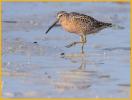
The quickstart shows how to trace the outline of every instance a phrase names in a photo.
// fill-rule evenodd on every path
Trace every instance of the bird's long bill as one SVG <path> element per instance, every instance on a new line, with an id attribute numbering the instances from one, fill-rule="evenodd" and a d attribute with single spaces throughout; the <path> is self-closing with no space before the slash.
<path id="1" fill-rule="evenodd" d="M 56 25 L 59 20 L 56 20 L 48 29 L 46 32 L 46 34 Z"/>

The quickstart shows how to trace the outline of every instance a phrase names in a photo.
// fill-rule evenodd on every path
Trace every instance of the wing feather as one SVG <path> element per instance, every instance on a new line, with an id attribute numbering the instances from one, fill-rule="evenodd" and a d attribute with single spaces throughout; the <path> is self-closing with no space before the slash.
<path id="1" fill-rule="evenodd" d="M 70 14 L 72 18 L 73 17 L 72 19 L 82 23 L 85 24 L 86 23 L 87 24 L 91 24 L 92 25 L 98 21 L 94 19 L 94 18 L 87 15 L 81 14 L 75 12 L 71 12 Z"/>

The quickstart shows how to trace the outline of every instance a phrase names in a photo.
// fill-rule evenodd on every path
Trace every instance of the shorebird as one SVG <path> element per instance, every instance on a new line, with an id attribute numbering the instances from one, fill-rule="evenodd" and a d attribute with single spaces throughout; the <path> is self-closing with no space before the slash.
<path id="1" fill-rule="evenodd" d="M 92 17 L 87 15 L 74 12 L 71 12 L 69 13 L 65 11 L 61 11 L 57 13 L 57 20 L 50 26 L 46 32 L 46 34 L 59 22 L 60 24 L 64 29 L 65 30 L 71 33 L 74 33 L 80 36 L 80 41 L 73 42 L 65 47 L 69 48 L 77 44 L 82 44 L 81 49 L 81 53 L 84 53 L 84 46 L 86 42 L 87 42 L 86 37 L 88 34 L 93 34 L 98 32 L 102 30 L 103 29 L 110 27 L 112 27 L 112 23 L 110 23 L 99 21 Z"/>

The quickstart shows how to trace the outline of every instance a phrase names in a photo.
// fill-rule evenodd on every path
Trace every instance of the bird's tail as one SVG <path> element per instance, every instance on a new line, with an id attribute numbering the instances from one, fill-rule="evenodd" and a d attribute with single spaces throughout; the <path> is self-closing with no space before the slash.
<path id="1" fill-rule="evenodd" d="M 105 23 L 105 26 L 110 27 L 112 27 L 114 29 L 124 29 L 124 27 L 116 24 L 109 23 Z"/>
<path id="2" fill-rule="evenodd" d="M 104 23 L 104 25 L 108 27 L 112 27 L 112 23 Z"/>

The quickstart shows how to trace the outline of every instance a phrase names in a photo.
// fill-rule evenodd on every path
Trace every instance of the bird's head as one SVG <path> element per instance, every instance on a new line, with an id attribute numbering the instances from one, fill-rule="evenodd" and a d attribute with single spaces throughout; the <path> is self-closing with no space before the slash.
<path id="1" fill-rule="evenodd" d="M 61 11 L 57 13 L 57 20 L 50 26 L 46 32 L 46 34 L 58 23 L 61 17 L 65 14 L 67 14 L 67 12 L 65 11 Z"/>
<path id="2" fill-rule="evenodd" d="M 59 18 L 66 14 L 68 13 L 65 11 L 61 11 L 57 13 L 57 19 L 61 19 Z"/>

